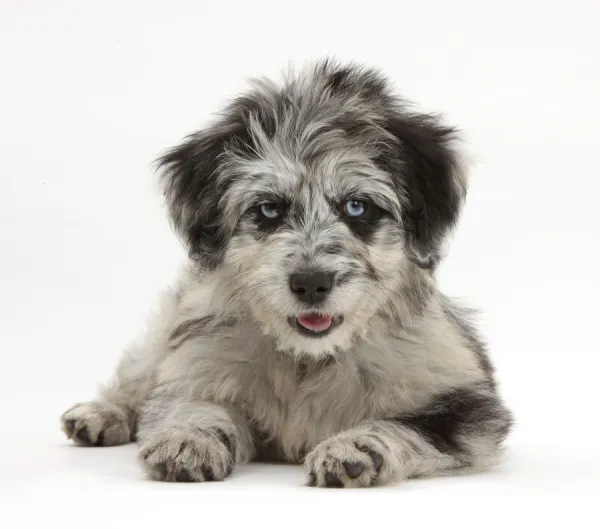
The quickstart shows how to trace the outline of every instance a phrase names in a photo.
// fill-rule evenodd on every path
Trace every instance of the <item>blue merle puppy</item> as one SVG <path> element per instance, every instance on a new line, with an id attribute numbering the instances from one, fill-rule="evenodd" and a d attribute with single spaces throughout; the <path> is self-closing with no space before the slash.
<path id="1" fill-rule="evenodd" d="M 234 100 L 212 125 L 191 135 L 161 158 L 162 182 L 172 224 L 190 253 L 175 284 L 165 295 L 145 337 L 125 351 L 114 378 L 95 401 L 75 405 L 62 415 L 62 426 L 68 437 L 79 445 L 109 446 L 138 441 L 140 462 L 148 475 L 155 480 L 200 482 L 225 479 L 238 465 L 254 460 L 278 460 L 303 463 L 309 485 L 324 487 L 365 487 L 415 477 L 488 467 L 496 462 L 511 425 L 511 415 L 499 397 L 485 347 L 467 317 L 469 313 L 439 292 L 434 278 L 446 236 L 457 221 L 467 190 L 466 169 L 457 132 L 435 116 L 417 113 L 392 93 L 382 74 L 362 67 L 325 61 L 288 75 L 280 85 L 263 79 L 255 81 L 251 90 Z"/>

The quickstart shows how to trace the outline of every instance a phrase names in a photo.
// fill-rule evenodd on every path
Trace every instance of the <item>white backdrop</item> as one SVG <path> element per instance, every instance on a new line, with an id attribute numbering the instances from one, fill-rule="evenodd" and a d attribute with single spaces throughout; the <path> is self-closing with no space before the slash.
<path id="1" fill-rule="evenodd" d="M 8 528 L 35 521 L 81 527 L 140 522 L 153 527 L 168 523 L 279 526 L 374 523 L 392 517 L 394 524 L 494 524 L 569 520 L 576 527 L 596 527 L 600 468 L 597 383 L 600 366 L 598 337 L 600 152 L 600 39 L 597 26 L 600 10 L 598 0 L 504 1 L 496 4 L 472 0 L 389 2 L 150 1 L 0 0 L 0 523 Z M 252 75 L 276 75 L 291 61 L 296 63 L 328 55 L 383 67 L 402 93 L 426 110 L 442 111 L 464 129 L 477 159 L 468 205 L 439 280 L 445 293 L 464 296 L 484 311 L 482 326 L 489 339 L 503 394 L 518 419 L 506 465 L 488 474 L 411 482 L 369 491 L 325 491 L 305 488 L 300 467 L 253 465 L 238 470 L 228 483 L 192 485 L 146 482 L 135 463 L 135 446 L 106 449 L 78 449 L 68 445 L 58 427 L 59 413 L 76 401 L 94 397 L 95 385 L 109 377 L 123 346 L 137 334 L 160 289 L 171 280 L 183 254 L 166 221 L 154 183 L 151 162 L 161 151 L 198 127 Z"/>

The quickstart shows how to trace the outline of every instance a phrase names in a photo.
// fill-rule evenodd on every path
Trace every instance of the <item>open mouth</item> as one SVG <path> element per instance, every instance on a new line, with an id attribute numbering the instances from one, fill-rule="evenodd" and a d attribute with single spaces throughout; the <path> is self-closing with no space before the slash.
<path id="1" fill-rule="evenodd" d="M 288 321 L 292 327 L 305 336 L 316 337 L 321 337 L 327 334 L 340 325 L 343 321 L 343 316 L 335 316 L 328 314 L 323 314 L 315 312 L 305 312 L 296 317 L 290 317 Z"/>

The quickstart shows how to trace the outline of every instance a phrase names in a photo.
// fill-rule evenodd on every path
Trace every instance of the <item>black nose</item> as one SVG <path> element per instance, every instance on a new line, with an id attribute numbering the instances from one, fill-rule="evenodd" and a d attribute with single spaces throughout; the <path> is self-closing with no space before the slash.
<path id="1" fill-rule="evenodd" d="M 290 277 L 290 287 L 299 300 L 306 303 L 317 303 L 324 300 L 330 292 L 332 285 L 333 274 L 320 271 L 314 271 L 312 272 L 305 272 L 294 274 Z"/>

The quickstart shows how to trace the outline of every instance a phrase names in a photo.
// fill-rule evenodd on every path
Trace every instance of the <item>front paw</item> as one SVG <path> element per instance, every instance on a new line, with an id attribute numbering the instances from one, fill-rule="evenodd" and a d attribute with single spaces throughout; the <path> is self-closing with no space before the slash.
<path id="1" fill-rule="evenodd" d="M 232 472 L 235 461 L 235 439 L 233 435 L 228 435 L 219 428 L 198 430 L 180 429 L 175 428 L 149 437 L 141 446 L 139 458 L 149 477 L 156 480 L 186 482 L 221 481 Z"/>
<path id="2" fill-rule="evenodd" d="M 308 484 L 312 486 L 336 488 L 346 488 L 367 487 L 382 482 L 382 476 L 386 476 L 388 472 L 385 456 L 388 452 L 385 446 L 374 436 L 354 436 L 350 434 L 340 434 L 340 435 L 327 439 L 319 444 L 307 456 L 305 462 L 305 469 L 308 475 Z"/>
<path id="3" fill-rule="evenodd" d="M 61 417 L 61 426 L 68 438 L 73 440 L 75 444 L 82 446 L 111 446 L 123 444 L 131 441 L 131 433 L 125 413 L 112 404 L 100 401 L 77 404 L 65 412 Z"/>

